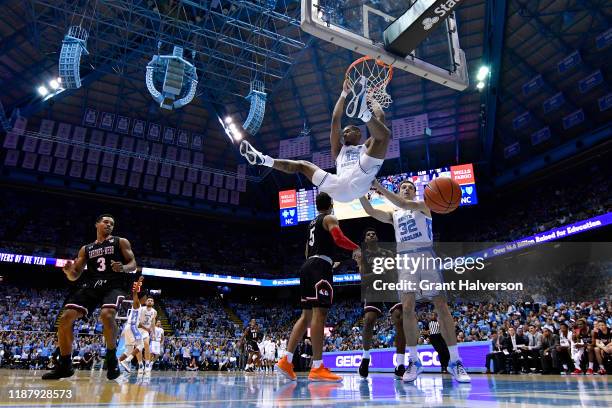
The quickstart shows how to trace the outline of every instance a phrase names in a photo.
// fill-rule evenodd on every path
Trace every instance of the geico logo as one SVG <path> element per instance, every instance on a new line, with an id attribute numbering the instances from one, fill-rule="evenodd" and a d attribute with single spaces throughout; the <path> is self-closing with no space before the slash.
<path id="1" fill-rule="evenodd" d="M 351 355 L 347 356 L 337 356 L 336 359 L 336 367 L 359 367 L 361 363 L 362 359 L 362 355 Z M 372 364 L 372 359 L 370 362 L 370 367 Z"/>
<path id="2" fill-rule="evenodd" d="M 438 353 L 437 352 L 423 351 L 424 352 L 419 352 L 420 359 L 422 363 L 423 366 L 439 366 L 441 365 L 439 359 Z"/>

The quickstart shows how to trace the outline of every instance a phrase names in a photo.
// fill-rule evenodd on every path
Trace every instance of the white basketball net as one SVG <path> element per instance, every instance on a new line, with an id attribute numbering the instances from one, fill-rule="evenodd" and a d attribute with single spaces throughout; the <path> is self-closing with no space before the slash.
<path id="1" fill-rule="evenodd" d="M 357 60 L 347 69 L 346 78 L 351 89 L 355 89 L 355 85 L 360 81 L 362 77 L 367 78 L 367 98 L 368 106 L 371 110 L 374 101 L 378 103 L 382 109 L 389 107 L 392 102 L 390 95 L 386 91 L 386 87 L 392 78 L 393 68 L 389 65 L 379 60 L 366 56 Z"/>

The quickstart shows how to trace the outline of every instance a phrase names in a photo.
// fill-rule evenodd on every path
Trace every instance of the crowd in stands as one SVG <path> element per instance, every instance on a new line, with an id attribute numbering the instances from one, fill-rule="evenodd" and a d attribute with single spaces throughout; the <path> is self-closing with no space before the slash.
<path id="1" fill-rule="evenodd" d="M 543 303 L 517 298 L 512 301 L 454 303 L 450 310 L 456 324 L 457 342 L 492 341 L 497 354 L 490 356 L 496 371 L 505 372 L 534 370 L 549 372 L 569 364 L 565 372 L 581 367 L 571 359 L 564 363 L 556 362 L 548 355 L 539 356 L 535 351 L 542 352 L 541 336 L 558 342 L 564 324 L 571 331 L 577 328 L 578 322 L 582 322 L 591 330 L 597 331 L 600 324 L 612 329 L 612 301 L 604 297 L 597 301 L 570 302 L 554 301 Z M 164 299 L 163 306 L 174 331 L 167 334 L 156 367 L 163 370 L 231 370 L 239 368 L 244 364 L 244 348 L 240 338 L 247 321 L 255 317 L 267 339 L 277 343 L 288 339 L 291 327 L 301 311 L 293 304 L 277 301 L 251 300 L 247 303 L 224 303 L 220 298 L 184 297 L 180 299 Z M 55 349 L 54 325 L 66 291 L 43 289 L 27 289 L 3 284 L 0 288 L 0 307 L 2 322 L 0 333 L 0 366 L 16 368 L 46 368 Z M 362 308 L 357 298 L 337 301 L 330 310 L 326 326 L 331 329 L 324 346 L 324 351 L 341 351 L 361 348 Z M 95 314 L 76 323 L 73 357 L 81 369 L 94 369 L 102 362 L 105 352 L 101 327 Z M 389 317 L 385 316 L 378 321 L 374 330 L 373 348 L 394 347 L 395 333 Z M 537 339 L 537 347 L 518 356 L 516 350 L 512 350 L 506 355 L 499 346 L 507 341 L 509 333 L 516 333 L 528 346 L 532 337 Z M 423 305 L 417 311 L 420 333 L 419 344 L 429 344 L 428 331 L 431 305 Z M 588 362 L 596 363 L 596 354 L 585 352 L 582 361 L 584 371 Z M 233 322 L 226 310 L 231 310 L 242 320 L 243 325 Z M 307 344 L 300 344 L 301 349 L 308 349 Z M 548 363 L 541 362 L 545 356 L 549 359 Z M 610 357 L 609 353 L 604 355 L 604 360 Z"/>

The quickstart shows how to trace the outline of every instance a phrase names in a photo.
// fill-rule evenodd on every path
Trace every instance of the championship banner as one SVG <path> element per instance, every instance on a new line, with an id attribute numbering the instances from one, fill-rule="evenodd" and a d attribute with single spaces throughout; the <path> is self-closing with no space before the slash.
<path id="1" fill-rule="evenodd" d="M 134 120 L 134 122 L 132 130 L 132 136 L 140 138 L 144 138 L 145 134 L 146 122 L 141 120 Z"/>
<path id="2" fill-rule="evenodd" d="M 117 120 L 115 127 L 115 131 L 122 134 L 129 134 L 130 125 L 131 119 L 128 117 L 123 116 L 119 116 L 118 115 Z"/>
<path id="3" fill-rule="evenodd" d="M 203 136 L 198 134 L 194 134 L 192 138 L 192 142 L 191 145 L 192 149 L 199 150 L 203 149 L 202 148 L 202 146 Z"/>
<path id="4" fill-rule="evenodd" d="M 163 138 L 163 142 L 169 144 L 174 144 L 175 136 L 175 129 L 170 127 L 165 127 L 164 130 Z"/>
<path id="5" fill-rule="evenodd" d="M 188 132 L 184 130 L 179 130 L 178 134 L 177 143 L 179 146 L 187 148 L 189 147 L 189 132 Z"/>
<path id="6" fill-rule="evenodd" d="M 111 131 L 114 129 L 115 114 L 112 113 L 102 112 L 100 121 L 99 126 L 99 128 L 104 130 Z"/>
<path id="7" fill-rule="evenodd" d="M 85 126 L 92 127 L 96 127 L 97 123 L 98 115 L 98 111 L 94 109 L 90 108 L 88 108 L 85 113 L 84 115 L 82 124 Z"/>
<path id="8" fill-rule="evenodd" d="M 151 123 L 148 130 L 147 139 L 155 141 L 159 141 L 161 136 L 161 126 L 158 124 Z"/>

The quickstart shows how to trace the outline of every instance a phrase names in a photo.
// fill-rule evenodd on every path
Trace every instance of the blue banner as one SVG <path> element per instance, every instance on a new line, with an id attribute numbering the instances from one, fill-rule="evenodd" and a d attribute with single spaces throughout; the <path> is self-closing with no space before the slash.
<path id="1" fill-rule="evenodd" d="M 514 130 L 520 129 L 529 123 L 531 119 L 531 115 L 529 111 L 527 111 L 518 116 L 516 116 L 513 120 L 513 126 Z"/>
<path id="2" fill-rule="evenodd" d="M 584 110 L 580 109 L 568 115 L 563 118 L 563 126 L 566 130 L 571 128 L 581 123 L 585 120 L 585 116 L 583 111 Z"/>
<path id="3" fill-rule="evenodd" d="M 612 93 L 610 93 L 606 95 L 600 98 L 599 97 L 598 103 L 600 111 L 604 111 L 608 109 L 612 106 Z"/>
<path id="4" fill-rule="evenodd" d="M 581 93 L 585 93 L 589 91 L 595 87 L 603 82 L 603 76 L 601 70 L 594 71 L 595 72 L 579 81 L 579 88 Z"/>
<path id="5" fill-rule="evenodd" d="M 596 37 L 596 44 L 598 49 L 600 50 L 606 47 L 612 43 L 612 27 L 605 32 Z"/>
<path id="6" fill-rule="evenodd" d="M 569 70 L 577 66 L 582 62 L 581 57 L 579 52 L 577 51 L 576 51 L 569 55 L 558 63 L 558 72 L 561 73 L 567 72 Z"/>
<path id="7" fill-rule="evenodd" d="M 504 156 L 506 159 L 517 155 L 520 153 L 520 146 L 519 142 L 516 142 L 504 148 Z"/>
<path id="8" fill-rule="evenodd" d="M 549 127 L 545 127 L 535 132 L 531 135 L 531 142 L 534 146 L 539 144 L 551 138 L 551 132 Z"/>
<path id="9" fill-rule="evenodd" d="M 547 114 L 553 111 L 558 109 L 565 103 L 565 99 L 563 94 L 564 93 L 560 92 L 550 98 L 544 101 L 543 104 L 543 109 L 545 114 Z"/>
<path id="10" fill-rule="evenodd" d="M 294 226 L 298 224 L 298 217 L 297 208 L 293 207 L 294 208 L 285 208 L 280 210 L 280 223 L 281 227 L 290 226 Z"/>
<path id="11" fill-rule="evenodd" d="M 477 197 L 475 184 L 468 184 L 464 185 L 460 185 L 462 193 L 461 201 L 460 205 L 474 205 L 478 203 L 478 199 Z"/>
<path id="12" fill-rule="evenodd" d="M 465 368 L 469 372 L 485 372 L 486 355 L 491 352 L 492 345 L 491 341 L 474 341 L 474 342 L 457 343 L 457 350 L 460 358 Z M 363 350 L 349 350 L 351 351 L 327 352 L 323 353 L 323 364 L 328 368 L 334 371 L 356 372 L 361 363 Z M 382 349 L 372 349 L 370 353 L 370 359 L 369 372 L 393 372 L 395 367 L 394 363 L 396 348 L 384 348 Z M 418 345 L 417 350 L 424 372 L 439 372 L 441 367 L 438 354 L 434 349 L 432 345 Z M 406 352 L 404 364 L 407 365 L 409 357 L 409 352 Z"/>
<path id="13" fill-rule="evenodd" d="M 523 85 L 522 90 L 523 90 L 523 94 L 527 96 L 528 95 L 536 91 L 542 87 L 544 83 L 542 76 L 543 75 L 538 75 Z"/>

